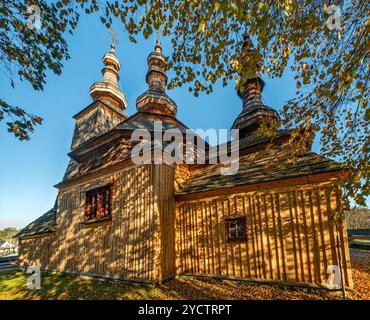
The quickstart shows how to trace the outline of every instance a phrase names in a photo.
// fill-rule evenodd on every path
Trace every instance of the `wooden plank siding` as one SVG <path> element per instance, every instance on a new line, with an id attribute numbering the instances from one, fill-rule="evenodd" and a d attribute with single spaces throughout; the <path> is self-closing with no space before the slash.
<path id="1" fill-rule="evenodd" d="M 35 264 L 44 269 L 72 272 L 126 279 L 148 281 L 155 281 L 174 274 L 175 268 L 174 197 L 174 168 L 167 166 L 149 165 L 131 167 L 76 185 L 70 185 L 66 188 L 60 190 L 58 200 L 56 232 L 42 236 L 20 239 L 20 261 L 22 265 L 28 265 Z M 85 191 L 108 183 L 113 183 L 112 196 L 112 208 L 111 221 L 92 224 L 84 224 Z"/>
<path id="2" fill-rule="evenodd" d="M 158 281 L 182 273 L 234 278 L 326 285 L 328 265 L 338 265 L 338 252 L 336 246 L 337 232 L 329 220 L 329 213 L 338 207 L 340 199 L 339 191 L 330 187 L 331 183 L 326 175 L 320 184 L 313 176 L 309 181 L 302 179 L 301 184 L 297 179 L 278 183 L 244 186 L 238 190 L 219 189 L 215 194 L 204 193 L 175 197 L 174 193 L 184 184 L 191 175 L 187 166 L 174 166 L 150 164 L 139 166 L 134 165 L 60 187 L 58 199 L 56 232 L 20 239 L 20 261 L 22 265 L 36 264 L 45 269 L 103 276 L 138 281 Z M 95 224 L 84 224 L 85 191 L 112 182 L 112 220 Z M 244 215 L 246 224 L 246 240 L 226 242 L 225 218 Z M 353 287 L 351 275 L 346 228 L 339 235 L 346 287 Z"/>
<path id="3" fill-rule="evenodd" d="M 29 265 L 45 266 L 48 264 L 53 253 L 53 249 L 55 248 L 55 232 L 50 232 L 52 233 L 47 233 L 37 236 L 30 238 L 19 239 L 19 250 L 18 254 L 20 262 Z"/>
<path id="4" fill-rule="evenodd" d="M 289 282 L 321 285 L 326 286 L 327 270 L 328 265 L 338 265 L 336 241 L 336 230 L 329 221 L 328 211 L 338 206 L 338 191 L 325 186 L 305 186 L 253 192 L 226 194 L 202 198 L 200 193 L 195 200 L 181 200 L 177 202 L 176 228 L 177 232 L 178 273 L 193 273 L 213 276 Z M 235 242 L 226 242 L 225 218 L 244 215 L 246 220 L 246 240 Z M 345 229 L 344 234 L 339 234 L 346 287 L 353 288 L 351 275 L 348 248 Z"/>
<path id="5" fill-rule="evenodd" d="M 157 264 L 157 279 L 163 279 L 176 275 L 175 230 L 175 210 L 174 193 L 175 167 L 163 164 L 161 165 L 153 165 L 153 180 L 155 213 L 155 216 L 159 218 L 156 224 L 159 230 L 155 234 L 159 237 L 156 240 Z"/>

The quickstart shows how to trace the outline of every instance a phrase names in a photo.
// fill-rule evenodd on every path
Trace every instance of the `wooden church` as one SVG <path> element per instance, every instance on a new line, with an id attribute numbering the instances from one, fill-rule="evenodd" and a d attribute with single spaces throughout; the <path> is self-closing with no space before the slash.
<path id="1" fill-rule="evenodd" d="M 342 264 L 345 285 L 353 288 L 346 229 L 338 232 L 330 220 L 330 214 L 339 206 L 341 195 L 336 183 L 345 177 L 348 172 L 342 165 L 313 153 L 308 146 L 295 162 L 282 163 L 277 166 L 271 166 L 279 154 L 289 149 L 290 129 L 279 130 L 274 137 L 260 135 L 257 131 L 263 121 L 280 122 L 277 111 L 263 104 L 261 97 L 264 82 L 258 77 L 250 79 L 239 94 L 244 107 L 232 126 L 240 131 L 239 152 L 239 169 L 236 175 L 221 175 L 219 164 L 157 164 L 153 162 L 139 165 L 132 161 L 131 152 L 134 146 L 131 135 L 135 129 L 145 129 L 154 134 L 154 121 L 161 120 L 164 130 L 174 128 L 184 131 L 188 128 L 176 118 L 177 105 L 166 93 L 167 78 L 161 44 L 157 42 L 155 49 L 148 57 L 147 91 L 136 99 L 137 113 L 126 116 L 127 100 L 118 85 L 120 65 L 114 47 L 104 56 L 103 81 L 94 83 L 90 90 L 93 102 L 73 117 L 76 121 L 69 164 L 62 181 L 56 185 L 59 191 L 55 207 L 24 228 L 19 234 L 19 259 L 22 266 L 39 265 L 41 269 L 142 282 L 154 283 L 182 274 L 273 282 L 286 282 L 327 287 L 328 266 Z M 257 156 L 268 147 L 268 151 L 263 158 Z"/>

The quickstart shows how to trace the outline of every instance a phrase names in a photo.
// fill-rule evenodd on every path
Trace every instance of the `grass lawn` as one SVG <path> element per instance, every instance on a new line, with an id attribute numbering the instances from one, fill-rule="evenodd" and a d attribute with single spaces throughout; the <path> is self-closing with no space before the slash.
<path id="1" fill-rule="evenodd" d="M 341 298 L 323 290 L 291 288 L 265 285 L 256 285 L 245 282 L 195 278 L 191 277 L 180 277 L 156 286 L 135 285 L 122 282 L 115 282 L 80 276 L 44 272 L 42 276 L 42 288 L 38 290 L 29 290 L 26 285 L 27 274 L 19 271 L 0 271 L 0 300 L 17 299 L 106 299 L 222 299 L 300 299 L 320 300 L 335 299 Z M 370 299 L 370 251 L 351 250 L 353 275 L 356 291 L 349 293 L 349 299 Z"/>
<path id="2" fill-rule="evenodd" d="M 41 290 L 28 290 L 26 283 L 28 274 L 20 271 L 6 271 L 0 273 L 0 300 L 9 299 L 88 299 L 163 299 L 170 298 L 170 294 L 165 295 L 157 288 L 151 286 L 125 285 L 121 283 L 95 279 L 87 277 L 45 272 L 42 273 L 42 277 Z"/>
<path id="3" fill-rule="evenodd" d="M 213 280 L 211 279 L 199 279 L 188 277 L 182 277 L 172 280 L 161 285 L 151 286 L 137 285 L 120 282 L 115 282 L 71 275 L 43 272 L 42 277 L 41 290 L 29 290 L 26 285 L 28 275 L 23 272 L 17 271 L 0 272 L 0 300 L 7 299 L 107 299 L 200 299 L 212 299 L 216 298 L 227 299 L 234 299 L 239 298 L 250 299 L 254 296 L 269 299 L 274 298 L 278 290 L 280 294 L 280 298 L 287 299 L 330 299 L 324 291 L 308 290 L 296 290 L 280 289 L 269 286 L 261 286 L 247 284 L 242 282 Z"/>

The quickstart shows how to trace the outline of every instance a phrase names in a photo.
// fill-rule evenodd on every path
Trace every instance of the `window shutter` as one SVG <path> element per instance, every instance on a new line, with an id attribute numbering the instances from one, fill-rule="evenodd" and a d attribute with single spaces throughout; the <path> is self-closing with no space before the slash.
<path id="1" fill-rule="evenodd" d="M 103 187 L 98 189 L 92 190 L 87 192 L 85 198 L 85 221 L 96 219 L 101 219 L 110 216 L 111 212 L 111 190 L 110 186 L 106 186 L 108 187 Z"/>

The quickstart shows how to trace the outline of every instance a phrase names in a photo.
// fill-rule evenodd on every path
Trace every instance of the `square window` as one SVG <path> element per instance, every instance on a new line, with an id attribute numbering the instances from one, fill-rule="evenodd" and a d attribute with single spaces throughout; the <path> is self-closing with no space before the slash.
<path id="1" fill-rule="evenodd" d="M 226 230 L 226 237 L 227 241 L 230 241 L 245 240 L 246 237 L 245 232 L 245 219 L 246 218 L 243 217 L 239 218 L 228 218 L 225 220 Z"/>
<path id="2" fill-rule="evenodd" d="M 111 186 L 110 185 L 92 190 L 86 192 L 85 209 L 85 222 L 96 220 L 104 219 L 110 217 L 111 213 Z"/>

